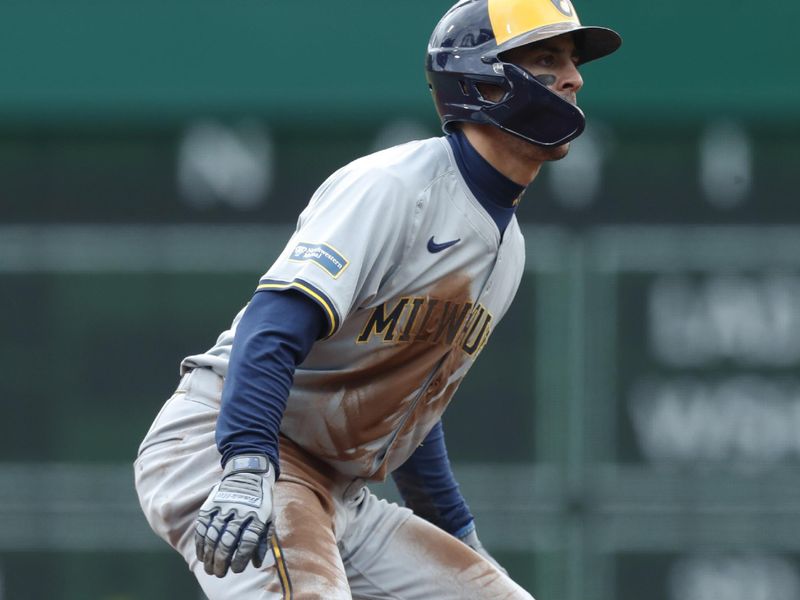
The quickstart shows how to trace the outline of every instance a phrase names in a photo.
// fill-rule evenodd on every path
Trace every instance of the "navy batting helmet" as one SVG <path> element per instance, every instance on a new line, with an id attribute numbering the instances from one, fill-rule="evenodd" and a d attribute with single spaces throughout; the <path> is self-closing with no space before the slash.
<path id="1" fill-rule="evenodd" d="M 601 27 L 582 26 L 570 0 L 461 0 L 444 15 L 435 29 L 429 43 L 426 61 L 427 78 L 445 131 L 455 122 L 470 122 L 494 125 L 531 143 L 546 147 L 560 145 L 577 137 L 584 130 L 585 118 L 580 109 L 548 89 L 525 70 L 502 59 L 503 52 L 567 33 L 573 33 L 581 64 L 612 53 L 621 45 L 621 37 L 613 30 Z M 478 84 L 489 84 L 502 88 L 504 96 L 497 102 L 485 99 L 478 88 Z"/>

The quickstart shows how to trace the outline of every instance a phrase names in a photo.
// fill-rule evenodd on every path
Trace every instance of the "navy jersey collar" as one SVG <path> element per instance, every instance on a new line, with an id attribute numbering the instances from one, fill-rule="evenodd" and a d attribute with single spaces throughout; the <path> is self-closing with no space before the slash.
<path id="1" fill-rule="evenodd" d="M 446 136 L 450 144 L 458 167 L 472 193 L 495 222 L 502 235 L 513 217 L 520 196 L 525 188 L 517 184 L 498 171 L 475 150 L 461 130 L 457 130 Z"/>

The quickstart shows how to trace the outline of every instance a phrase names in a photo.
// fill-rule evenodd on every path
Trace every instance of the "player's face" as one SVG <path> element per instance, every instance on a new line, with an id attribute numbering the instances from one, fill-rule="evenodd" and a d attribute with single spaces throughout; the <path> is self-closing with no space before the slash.
<path id="1" fill-rule="evenodd" d="M 577 104 L 577 95 L 583 85 L 583 80 L 578 70 L 580 59 L 572 34 L 568 33 L 503 53 L 502 60 L 516 64 L 527 71 L 546 87 L 572 104 Z M 480 135 L 494 140 L 505 148 L 508 155 L 512 155 L 529 164 L 535 165 L 564 158 L 569 152 L 569 142 L 555 147 L 543 147 L 528 142 L 517 136 L 493 126 L 469 124 L 463 126 L 465 130 L 480 131 Z M 482 96 L 489 101 L 500 102 L 505 93 L 502 88 L 488 84 L 477 84 Z M 526 186 L 531 181 L 524 172 L 516 182 Z M 538 170 L 537 166 L 533 178 Z"/>
<path id="2" fill-rule="evenodd" d="M 583 85 L 583 80 L 578 70 L 578 64 L 580 60 L 575 43 L 571 34 L 563 35 L 509 51 L 503 56 L 506 61 L 513 63 L 526 70 L 544 85 L 567 101 L 573 104 L 577 104 L 577 94 Z"/>

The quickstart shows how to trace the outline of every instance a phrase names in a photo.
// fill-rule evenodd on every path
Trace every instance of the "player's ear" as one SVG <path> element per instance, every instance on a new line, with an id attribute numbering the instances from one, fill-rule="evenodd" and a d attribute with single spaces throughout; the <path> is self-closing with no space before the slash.
<path id="1" fill-rule="evenodd" d="M 481 96 L 482 99 L 488 102 L 497 103 L 501 101 L 505 95 L 505 91 L 500 86 L 484 83 L 477 83 L 476 87 Z"/>

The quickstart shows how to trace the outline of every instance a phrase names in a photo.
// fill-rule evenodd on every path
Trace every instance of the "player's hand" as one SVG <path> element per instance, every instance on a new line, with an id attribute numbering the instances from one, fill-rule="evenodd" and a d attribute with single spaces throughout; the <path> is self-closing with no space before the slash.
<path id="1" fill-rule="evenodd" d="M 507 570 L 500 565 L 489 553 L 482 544 L 478 538 L 476 530 L 474 529 L 469 533 L 459 539 L 494 565 L 499 571 L 508 576 Z"/>
<path id="2" fill-rule="evenodd" d="M 273 511 L 273 489 L 275 481 L 275 471 L 267 457 L 260 455 L 241 455 L 230 459 L 225 467 L 222 480 L 214 486 L 201 508 L 195 523 L 195 541 L 197 558 L 204 563 L 205 573 L 224 578 L 229 568 L 235 573 L 241 573 L 251 560 L 255 567 L 261 566 L 267 551 L 267 539 Z"/>

